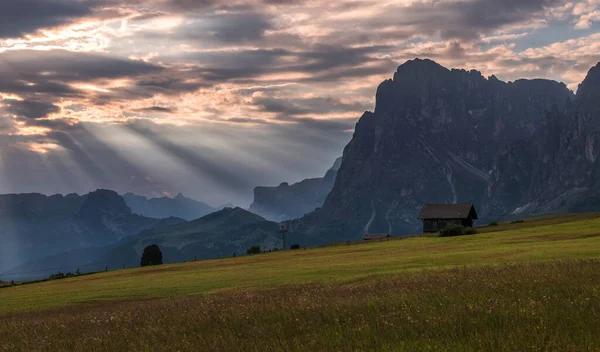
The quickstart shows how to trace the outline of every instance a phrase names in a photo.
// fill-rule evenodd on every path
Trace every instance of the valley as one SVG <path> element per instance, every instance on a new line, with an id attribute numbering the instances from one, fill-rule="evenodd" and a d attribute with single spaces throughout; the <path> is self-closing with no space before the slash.
<path id="1" fill-rule="evenodd" d="M 451 238 L 424 236 L 371 243 L 335 246 L 109 272 L 0 289 L 0 348 L 21 351 L 41 351 L 62 346 L 67 349 L 105 351 L 124 349 L 159 351 L 167 348 L 229 350 L 233 348 L 248 350 L 305 351 L 313 349 L 330 351 L 378 347 L 382 350 L 412 349 L 435 350 L 442 346 L 449 350 L 498 348 L 523 349 L 531 344 L 552 349 L 584 349 L 600 344 L 595 333 L 600 312 L 599 272 L 600 214 L 593 213 L 532 219 L 519 223 L 480 227 L 476 235 Z"/>

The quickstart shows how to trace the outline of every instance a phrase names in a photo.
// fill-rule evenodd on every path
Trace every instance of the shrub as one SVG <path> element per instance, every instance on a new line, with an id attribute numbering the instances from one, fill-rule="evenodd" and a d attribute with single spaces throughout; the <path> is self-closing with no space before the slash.
<path id="1" fill-rule="evenodd" d="M 290 247 L 291 250 L 296 250 L 300 249 L 300 245 L 298 244 L 292 244 Z"/>
<path id="2" fill-rule="evenodd" d="M 498 226 L 498 222 L 494 221 L 492 222 L 491 222 L 487 225 L 490 226 Z"/>
<path id="3" fill-rule="evenodd" d="M 261 249 L 259 245 L 253 245 L 252 247 L 248 248 L 246 252 L 247 252 L 248 255 L 260 254 L 261 253 Z"/>
<path id="4" fill-rule="evenodd" d="M 66 275 L 62 272 L 58 272 L 56 273 L 55 273 L 49 276 L 49 279 L 58 279 L 66 277 L 64 276 Z"/>
<path id="5" fill-rule="evenodd" d="M 517 221 L 512 221 L 511 224 L 517 224 L 524 223 L 524 220 L 515 220 Z"/>
<path id="6" fill-rule="evenodd" d="M 461 225 L 452 224 L 448 224 L 447 226 L 440 231 L 440 237 L 454 237 L 459 236 L 477 234 L 476 230 L 470 227 L 465 227 Z"/>
<path id="7" fill-rule="evenodd" d="M 470 235 L 477 234 L 477 230 L 471 227 L 465 227 L 464 230 L 464 235 Z"/>
<path id="8" fill-rule="evenodd" d="M 158 245 L 155 244 L 148 246 L 144 249 L 141 260 L 141 265 L 142 267 L 146 266 L 159 265 L 163 264 L 163 256 L 161 251 Z"/>

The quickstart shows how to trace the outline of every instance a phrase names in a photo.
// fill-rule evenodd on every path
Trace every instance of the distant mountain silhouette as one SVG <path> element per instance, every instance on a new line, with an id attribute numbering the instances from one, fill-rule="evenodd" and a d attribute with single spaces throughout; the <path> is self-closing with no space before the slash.
<path id="1" fill-rule="evenodd" d="M 238 255 L 244 254 L 247 248 L 253 245 L 260 245 L 265 249 L 281 247 L 281 240 L 279 236 L 277 223 L 268 221 L 259 216 L 241 208 L 226 208 L 196 220 L 162 228 L 143 231 L 138 235 L 124 240 L 116 248 L 109 250 L 105 257 L 105 261 L 118 265 L 122 262 L 127 266 L 137 266 L 141 252 L 147 245 L 158 244 L 162 251 L 166 262 L 176 262 L 189 260 L 214 258 L 218 256 L 232 256 L 234 252 Z M 127 261 L 122 259 L 127 257 Z"/>
<path id="2" fill-rule="evenodd" d="M 262 216 L 270 220 L 279 221 L 293 219 L 300 217 L 322 206 L 327 196 L 333 187 L 337 173 L 341 164 L 341 158 L 338 158 L 323 178 L 317 178 L 307 179 L 291 185 L 285 182 L 276 187 L 256 187 L 254 190 L 254 201 L 250 207 L 249 210 Z"/>
<path id="3" fill-rule="evenodd" d="M 244 255 L 247 248 L 258 244 L 265 250 L 283 246 L 278 230 L 278 224 L 267 220 L 242 208 L 226 208 L 190 222 L 177 218 L 168 218 L 156 222 L 154 228 L 141 231 L 136 235 L 124 238 L 120 241 L 109 245 L 75 249 L 33 260 L 4 272 L 1 276 L 4 280 L 17 279 L 36 279 L 48 277 L 52 273 L 48 268 L 70 268 L 74 272 L 78 268 L 83 272 L 101 271 L 107 267 L 112 270 L 139 266 L 141 253 L 147 245 L 158 244 L 162 252 L 165 263 L 214 258 L 220 256 Z"/>
<path id="4" fill-rule="evenodd" d="M 216 209 L 204 203 L 185 197 L 181 193 L 173 198 L 166 197 L 149 199 L 145 197 L 130 193 L 123 195 L 124 200 L 134 213 L 148 217 L 157 218 L 178 217 L 187 220 L 191 220 L 199 218 L 215 211 Z"/>
<path id="5" fill-rule="evenodd" d="M 32 260 L 71 250 L 101 246 L 117 242 L 125 237 L 137 234 L 142 230 L 155 227 L 159 220 L 133 214 L 122 198 L 115 191 L 99 190 L 82 196 L 72 194 L 65 196 L 59 195 L 47 196 L 40 194 L 20 194 L 0 195 L 0 244 L 0 272 Z"/>

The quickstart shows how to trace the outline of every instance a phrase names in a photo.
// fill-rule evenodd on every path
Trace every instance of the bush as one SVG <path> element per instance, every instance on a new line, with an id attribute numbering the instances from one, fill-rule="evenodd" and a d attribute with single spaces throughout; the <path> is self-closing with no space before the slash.
<path id="1" fill-rule="evenodd" d="M 246 252 L 247 252 L 248 255 L 260 254 L 261 253 L 261 249 L 259 245 L 253 245 L 252 247 L 248 248 Z"/>
<path id="2" fill-rule="evenodd" d="M 524 223 L 524 220 L 515 220 L 517 221 L 512 221 L 511 224 L 517 224 Z"/>
<path id="3" fill-rule="evenodd" d="M 158 245 L 155 244 L 148 246 L 144 249 L 143 254 L 141 260 L 141 265 L 142 267 L 146 266 L 161 265 L 163 264 L 163 256 L 161 251 Z"/>
<path id="4" fill-rule="evenodd" d="M 465 228 L 464 233 L 464 235 L 472 235 L 477 234 L 477 230 L 471 227 L 465 227 L 464 230 Z"/>
<path id="5" fill-rule="evenodd" d="M 452 224 L 448 224 L 447 226 L 440 231 L 440 237 L 454 237 L 459 236 L 477 234 L 476 230 L 471 227 L 465 227 L 461 225 Z"/>
<path id="6" fill-rule="evenodd" d="M 59 272 L 55 273 L 49 276 L 49 279 L 57 279 L 64 278 L 66 275 L 62 272 Z"/>
<path id="7" fill-rule="evenodd" d="M 494 221 L 492 222 L 491 222 L 487 225 L 491 227 L 492 226 L 498 226 L 498 222 Z"/>
<path id="8" fill-rule="evenodd" d="M 291 251 L 292 250 L 296 250 L 300 249 L 300 245 L 298 244 L 294 244 L 290 246 Z"/>

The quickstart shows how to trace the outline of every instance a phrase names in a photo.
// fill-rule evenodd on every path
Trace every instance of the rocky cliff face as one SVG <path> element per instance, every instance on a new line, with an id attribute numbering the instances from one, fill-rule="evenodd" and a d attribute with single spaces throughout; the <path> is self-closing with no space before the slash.
<path id="1" fill-rule="evenodd" d="M 535 212 L 586 211 L 598 210 L 600 205 L 599 171 L 600 166 L 598 161 L 600 136 L 600 64 L 591 69 L 587 77 L 580 86 L 573 102 L 566 109 L 554 108 L 546 113 L 543 126 L 529 139 L 508 148 L 497 156 L 493 174 L 493 187 L 489 195 L 489 202 L 498 211 L 511 212 L 516 214 Z"/>
<path id="2" fill-rule="evenodd" d="M 254 190 L 254 201 L 249 210 L 266 218 L 273 221 L 279 221 L 298 218 L 322 206 L 328 194 L 332 189 L 338 170 L 341 165 L 341 158 L 339 158 L 327 172 L 323 178 L 319 178 L 307 179 L 295 184 L 282 183 L 277 187 L 256 187 Z"/>
<path id="3" fill-rule="evenodd" d="M 532 197 L 540 192 L 532 189 L 546 186 L 533 186 L 531 175 L 546 175 L 534 161 L 543 153 L 552 155 L 555 142 L 558 132 L 567 111 L 572 108 L 574 96 L 563 83 L 544 80 L 521 80 L 505 83 L 492 76 L 486 79 L 477 71 L 449 70 L 429 60 L 413 60 L 400 66 L 392 79 L 384 82 L 378 87 L 374 112 L 366 112 L 357 123 L 353 138 L 344 151 L 342 165 L 337 175 L 336 181 L 322 208 L 294 223 L 293 230 L 311 235 L 319 239 L 356 239 L 366 232 L 389 232 L 397 236 L 419 231 L 418 211 L 424 203 L 474 203 L 482 217 L 495 216 L 497 211 L 509 212 L 523 203 L 529 189 Z M 595 156 L 594 142 L 588 142 L 590 153 L 590 157 Z M 587 111 L 578 113 L 582 119 L 591 119 Z M 587 172 L 580 170 L 572 172 L 582 175 Z M 529 144 L 528 140 L 536 140 L 538 144 Z M 585 135 L 588 141 L 595 137 Z M 502 185 L 500 179 L 506 180 Z"/>

